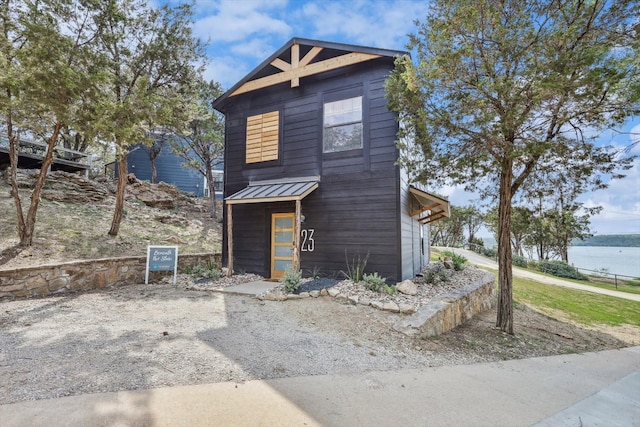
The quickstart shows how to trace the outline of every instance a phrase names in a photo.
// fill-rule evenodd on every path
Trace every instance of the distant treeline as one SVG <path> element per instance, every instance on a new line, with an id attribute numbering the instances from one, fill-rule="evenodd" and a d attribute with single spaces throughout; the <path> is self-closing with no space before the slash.
<path id="1" fill-rule="evenodd" d="M 577 246 L 592 246 L 625 247 L 640 247 L 640 234 L 626 234 L 624 235 L 599 235 L 588 238 L 584 240 L 578 240 L 576 239 L 572 241 L 572 245 Z"/>

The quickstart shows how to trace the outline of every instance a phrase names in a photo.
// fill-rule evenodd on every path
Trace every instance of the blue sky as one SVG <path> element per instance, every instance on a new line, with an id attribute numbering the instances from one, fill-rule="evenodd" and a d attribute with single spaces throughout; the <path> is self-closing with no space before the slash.
<path id="1" fill-rule="evenodd" d="M 404 50 L 408 40 L 407 35 L 415 30 L 414 20 L 423 20 L 428 9 L 428 2 L 417 0 L 308 0 L 198 0 L 196 4 L 197 19 L 194 25 L 194 34 L 209 44 L 208 54 L 210 61 L 204 77 L 220 82 L 225 89 L 232 86 L 293 37 L 297 37 L 391 49 Z M 584 195 L 582 201 L 588 206 L 604 206 L 603 212 L 591 218 L 592 232 L 597 234 L 640 233 L 640 161 L 637 160 L 625 179 L 612 182 L 608 189 Z M 634 117 L 618 130 L 623 133 L 608 131 L 601 134 L 599 139 L 602 143 L 623 147 L 640 138 L 640 117 Z M 475 195 L 466 193 L 458 188 L 446 188 L 438 191 L 447 196 L 454 205 L 467 205 L 477 199 Z M 634 148 L 635 154 L 640 154 L 640 144 Z"/>

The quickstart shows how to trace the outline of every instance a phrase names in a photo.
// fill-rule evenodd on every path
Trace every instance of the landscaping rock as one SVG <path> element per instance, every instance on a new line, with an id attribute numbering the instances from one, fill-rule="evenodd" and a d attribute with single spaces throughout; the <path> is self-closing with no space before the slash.
<path id="1" fill-rule="evenodd" d="M 404 280 L 403 282 L 399 283 L 396 287 L 397 291 L 403 294 L 408 295 L 415 295 L 418 293 L 418 289 L 416 284 L 413 281 L 409 280 Z"/>
<path id="2" fill-rule="evenodd" d="M 399 306 L 394 302 L 387 302 L 383 304 L 382 309 L 383 311 L 387 311 L 396 313 L 400 311 L 399 308 Z"/>
<path id="3" fill-rule="evenodd" d="M 414 306 L 410 304 L 406 304 L 402 303 L 404 304 L 399 304 L 399 312 L 403 314 L 411 314 L 415 313 L 416 310 Z"/>

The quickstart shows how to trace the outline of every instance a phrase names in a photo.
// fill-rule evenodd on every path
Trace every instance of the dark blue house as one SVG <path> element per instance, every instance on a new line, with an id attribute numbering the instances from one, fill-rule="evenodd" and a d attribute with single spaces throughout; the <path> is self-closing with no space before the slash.
<path id="1" fill-rule="evenodd" d="M 187 161 L 173 151 L 172 146 L 176 141 L 174 135 L 160 135 L 152 147 L 141 143 L 132 145 L 127 155 L 128 173 L 133 173 L 140 180 L 152 181 L 152 168 L 150 154 L 150 150 L 155 147 L 157 152 L 155 162 L 157 182 L 164 182 L 175 186 L 182 191 L 193 194 L 197 197 L 208 196 L 208 189 L 205 177 L 197 170 L 186 165 Z M 215 166 L 213 172 L 215 182 L 216 194 L 218 198 L 222 198 L 223 182 L 223 164 Z M 116 177 L 118 172 L 116 162 Z"/>

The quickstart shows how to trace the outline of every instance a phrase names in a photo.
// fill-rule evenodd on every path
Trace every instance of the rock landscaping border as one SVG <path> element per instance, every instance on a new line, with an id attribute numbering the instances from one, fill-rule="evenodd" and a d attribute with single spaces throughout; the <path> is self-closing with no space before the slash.
<path id="1" fill-rule="evenodd" d="M 468 284 L 437 296 L 422 304 L 412 304 L 408 302 L 406 297 L 395 301 L 388 296 L 372 297 L 370 293 L 358 294 L 358 286 L 352 283 L 344 285 L 346 281 L 329 288 L 304 292 L 297 294 L 284 292 L 281 286 L 276 286 L 258 297 L 258 299 L 272 301 L 282 301 L 308 298 L 329 297 L 348 304 L 369 306 L 379 310 L 410 315 L 397 322 L 394 326 L 395 330 L 408 336 L 425 338 L 442 334 L 464 323 L 476 315 L 493 307 L 496 301 L 496 294 L 495 275 L 483 271 L 477 278 Z M 399 289 L 405 282 L 398 284 Z"/>
<path id="2" fill-rule="evenodd" d="M 52 294 L 105 288 L 112 285 L 140 283 L 144 283 L 146 268 L 146 255 L 135 257 L 122 257 L 75 261 L 65 263 L 44 265 L 0 270 L 0 297 L 27 297 L 44 296 Z M 178 270 L 201 264 L 212 263 L 217 269 L 221 269 L 221 253 L 200 253 L 198 254 L 180 254 L 178 258 Z M 149 280 L 153 282 L 172 272 L 150 272 Z"/>
<path id="3" fill-rule="evenodd" d="M 476 315 L 493 307 L 496 302 L 496 294 L 495 275 L 486 272 L 481 278 L 466 286 L 441 296 L 420 307 L 412 316 L 400 320 L 394 325 L 394 329 L 409 336 L 417 336 L 424 338 L 440 335 L 453 329 Z"/>

